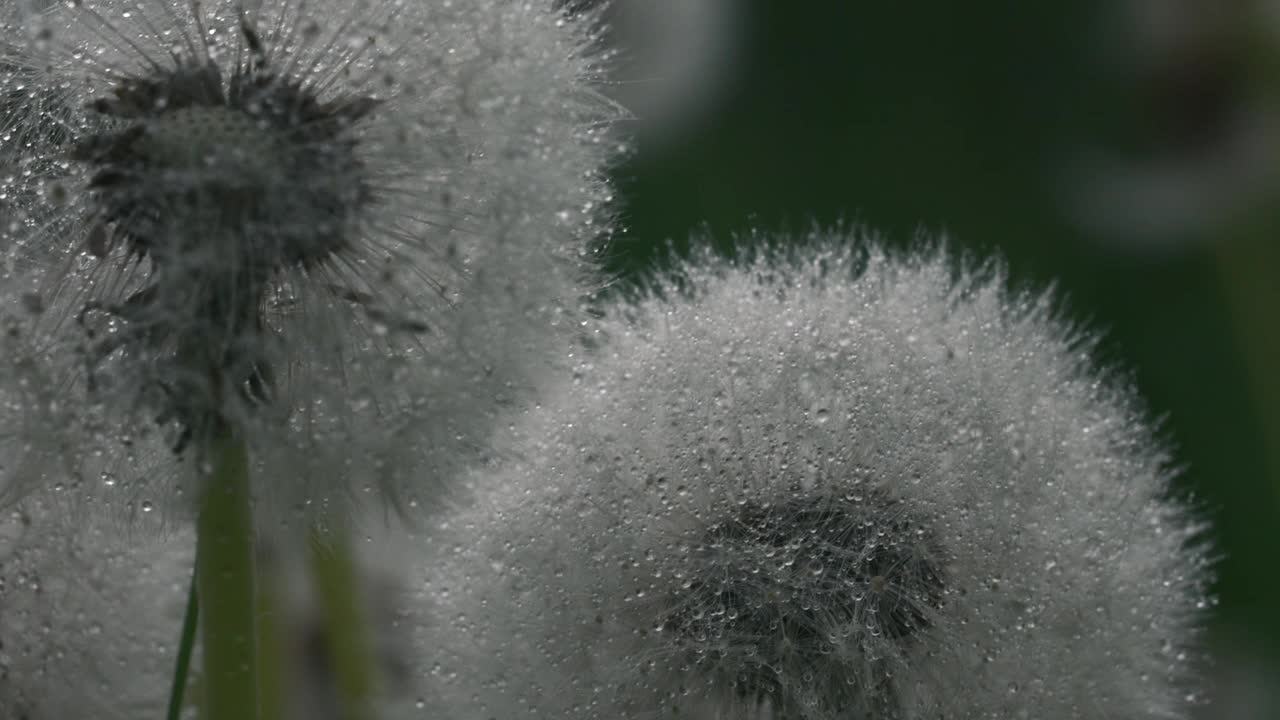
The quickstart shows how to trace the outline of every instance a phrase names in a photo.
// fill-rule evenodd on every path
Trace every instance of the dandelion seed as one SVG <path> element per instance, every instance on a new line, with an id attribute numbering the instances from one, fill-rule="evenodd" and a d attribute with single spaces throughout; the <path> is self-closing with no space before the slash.
<path id="1" fill-rule="evenodd" d="M 936 250 L 896 258 L 857 238 L 834 234 L 794 253 L 769 253 L 735 264 L 705 257 L 634 303 L 613 307 L 600 325 L 601 347 L 583 359 L 562 399 L 526 416 L 516 446 L 525 459 L 475 481 L 478 505 L 442 521 L 423 551 L 417 641 L 439 665 L 420 672 L 441 717 L 660 718 L 786 718 L 1183 717 L 1195 687 L 1196 638 L 1207 573 L 1197 527 L 1182 504 L 1168 498 L 1169 458 L 1153 438 L 1129 390 L 1089 362 L 1089 341 L 1054 317 L 1047 297 L 1009 294 L 998 268 L 956 273 Z"/>
<path id="2" fill-rule="evenodd" d="M 614 111 L 591 91 L 597 60 L 587 53 L 590 31 L 543 5 L 476 0 L 448 3 L 351 2 L 288 0 L 101 0 L 59 6 L 7 31 L 31 40 L 4 56 L 5 127 L 20 135 L 5 207 L 9 286 L 43 308 L 24 323 L 37 357 L 60 384 L 55 393 L 92 410 L 76 427 L 101 453 L 88 464 L 123 466 L 157 498 L 173 498 L 171 460 L 224 425 L 241 429 L 266 473 L 281 479 L 259 493 L 284 507 L 343 508 L 368 492 L 401 505 L 431 498 L 423 483 L 402 484 L 404 466 L 435 467 L 440 477 L 482 442 L 496 409 L 521 397 L 535 375 L 559 356 L 585 265 L 580 249 L 585 238 L 604 231 L 602 168 L 617 147 L 603 133 Z M 7 478 L 9 494 L 20 495 L 43 479 L 36 473 Z"/>

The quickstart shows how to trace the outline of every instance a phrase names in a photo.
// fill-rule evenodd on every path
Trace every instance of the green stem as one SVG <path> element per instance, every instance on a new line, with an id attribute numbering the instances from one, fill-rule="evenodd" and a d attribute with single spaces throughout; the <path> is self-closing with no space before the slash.
<path id="1" fill-rule="evenodd" d="M 310 542 L 311 563 L 314 583 L 324 617 L 330 661 L 340 699 L 343 720 L 374 720 L 373 706 L 377 690 L 377 676 L 371 644 L 367 633 L 368 621 L 361 607 L 357 570 L 349 536 L 345 533 L 336 533 L 325 536 L 313 529 Z"/>
<path id="2" fill-rule="evenodd" d="M 272 581 L 271 567 L 258 575 L 257 600 L 257 650 L 259 693 L 259 704 L 262 720 L 280 720 L 286 716 L 285 682 L 284 673 L 287 666 L 280 614 L 280 591 L 278 583 Z"/>
<path id="3" fill-rule="evenodd" d="M 204 484 L 197 526 L 197 591 L 200 597 L 204 691 L 203 720 L 255 720 L 259 717 L 255 638 L 255 555 L 247 451 L 243 440 L 224 430 L 216 436 L 207 449 L 212 470 L 201 479 Z"/>
<path id="4" fill-rule="evenodd" d="M 196 575 L 193 571 L 189 591 L 188 600 L 184 615 L 183 623 L 166 718 L 170 720 L 178 720 L 183 706 L 184 695 L 187 684 L 191 657 L 193 652 L 199 611 Z"/>

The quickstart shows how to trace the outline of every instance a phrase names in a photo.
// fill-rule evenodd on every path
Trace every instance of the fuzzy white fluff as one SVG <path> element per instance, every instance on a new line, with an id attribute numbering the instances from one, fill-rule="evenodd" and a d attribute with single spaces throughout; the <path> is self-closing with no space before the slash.
<path id="1" fill-rule="evenodd" d="M 1169 494 L 1170 460 L 1123 379 L 1092 364 L 1089 338 L 1058 319 L 1048 295 L 1010 293 L 999 266 L 962 269 L 938 249 L 897 256 L 859 238 L 834 233 L 793 252 L 764 252 L 736 263 L 702 257 L 637 300 L 610 308 L 598 329 L 599 348 L 584 354 L 562 396 L 519 421 L 514 448 L 522 459 L 472 481 L 476 503 L 435 526 L 411 580 L 418 608 L 403 619 L 415 632 L 427 705 L 438 718 L 647 718 L 851 720 L 865 718 L 1181 718 L 1194 701 L 1197 627 L 1206 602 L 1207 563 L 1193 515 Z"/>
<path id="2" fill-rule="evenodd" d="M 0 716 L 30 720 L 89 717 L 107 720 L 130 720 L 141 717 L 162 717 L 174 663 L 194 558 L 194 544 L 189 533 L 159 534 L 155 523 L 132 522 L 129 528 L 76 513 L 58 493 L 40 493 L 0 520 L 0 688 Z"/>
<path id="3" fill-rule="evenodd" d="M 4 303 L 12 332 L 2 343 L 6 359 L 24 351 L 51 381 L 41 388 L 18 376 L 4 376 L 5 424 L 42 417 L 27 405 L 58 403 L 62 414 L 34 432 L 61 436 L 85 458 L 78 475 L 93 486 L 102 472 L 128 477 L 132 503 L 145 496 L 168 512 L 186 512 L 190 471 L 174 468 L 172 423 L 163 417 L 175 394 L 229 419 L 249 439 L 262 482 L 256 490 L 274 523 L 294 509 L 342 516 L 362 497 L 399 506 L 432 505 L 442 482 L 484 444 L 497 410 L 523 400 L 540 374 L 561 361 L 585 274 L 585 241 L 609 229 L 602 172 L 619 147 L 606 131 L 617 111 L 592 89 L 600 71 L 590 20 L 569 21 L 547 2 L 349 0 L 140 0 L 89 0 L 4 16 L 0 88 L 10 104 L 0 125 L 21 141 L 4 154 Z M 135 196 L 165 198 L 159 217 L 135 221 L 170 241 L 165 292 L 134 318 L 90 309 L 91 303 L 120 304 L 155 278 L 154 266 L 123 242 L 105 243 L 100 208 L 87 186 L 93 168 L 66 159 L 77 142 L 122 123 L 85 106 L 112 96 L 122 77 L 147 78 L 178 63 L 218 65 L 225 83 L 235 65 L 253 62 L 254 52 L 241 27 L 243 7 L 274 71 L 311 89 L 323 103 L 344 97 L 379 101 L 340 136 L 350 141 L 373 200 L 344 216 L 349 244 L 332 262 L 276 268 L 260 305 L 261 331 L 227 335 L 236 352 L 271 368 L 272 403 L 245 403 L 242 384 L 173 377 L 182 339 L 226 333 L 199 293 L 203 279 L 249 275 L 227 246 L 328 229 L 299 209 L 299 188 L 354 196 L 347 175 L 300 177 L 276 167 L 271 150 L 287 136 L 219 115 L 141 123 L 157 170 L 131 179 Z M 242 210 L 201 192 L 202 176 L 241 167 L 256 193 L 254 222 L 240 227 L 226 217 Z M 10 497 L 68 478 L 61 469 L 27 463 L 1 481 Z M 125 347 L 102 359 L 86 359 L 103 336 L 151 331 L 151 348 Z M 165 195 L 175 182 L 192 184 L 197 196 L 184 207 Z M 0 438 L 9 459 L 23 453 L 21 428 Z M 181 146 L 228 151 L 197 158 Z M 333 142 L 311 153 L 341 152 Z"/>

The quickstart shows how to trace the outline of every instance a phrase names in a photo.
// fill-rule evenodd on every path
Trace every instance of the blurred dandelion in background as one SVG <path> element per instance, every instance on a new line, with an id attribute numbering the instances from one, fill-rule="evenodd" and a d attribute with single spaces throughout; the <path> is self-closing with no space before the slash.
<path id="1" fill-rule="evenodd" d="M 1280 111 L 1244 72 L 1252 52 L 1250 36 L 1259 32 L 1241 20 L 1239 9 L 1201 0 L 1130 0 L 1116 4 L 1102 21 L 1106 31 L 1099 42 L 1101 63 L 1130 82 L 1137 111 L 1151 122 L 1142 128 L 1140 140 L 1106 152 L 1095 149 L 1082 153 L 1067 174 L 1073 187 L 1068 194 L 1079 222 L 1113 247 L 1168 252 L 1185 242 L 1201 240 L 1224 225 L 1258 209 L 1267 200 L 1268 188 L 1280 181 L 1280 172 L 1272 160 L 1280 151 Z"/>
<path id="2" fill-rule="evenodd" d="M 701 256 L 635 302 L 610 307 L 598 330 L 599 348 L 583 354 L 571 388 L 520 424 L 519 462 L 474 481 L 478 506 L 442 522 L 422 552 L 418 647 L 436 650 L 428 691 L 445 716 L 904 718 L 1019 716 L 1078 718 L 1105 712 L 1132 718 L 1182 717 L 1198 701 L 1199 624 L 1210 603 L 1201 525 L 1169 489 L 1170 461 L 1121 378 L 1093 366 L 1090 337 L 1059 320 L 1047 295 L 1009 293 L 998 265 L 959 270 L 937 249 L 896 256 L 856 236 L 836 232 L 745 255 L 736 263 Z"/>
<path id="3" fill-rule="evenodd" d="M 26 502 L 20 512 L 9 513 L 0 529 L 0 574 L 5 580 L 0 589 L 0 711 L 5 717 L 38 720 L 89 716 L 106 720 L 162 716 L 164 693 L 170 683 L 177 636 L 187 595 L 193 546 L 189 532 L 165 533 L 154 523 L 137 522 L 130 528 L 72 511 L 58 495 L 43 494 Z"/>
<path id="4" fill-rule="evenodd" d="M 89 716 L 106 720 L 133 720 L 146 717 L 162 718 L 178 648 L 175 642 L 187 601 L 194 544 L 190 529 L 166 529 L 156 516 L 125 525 L 74 511 L 59 494 L 46 492 L 27 499 L 20 511 L 9 514 L 0 528 L 0 654 L 0 710 L 7 719 L 48 720 Z M 332 624 L 312 591 L 306 563 L 293 546 L 261 544 L 257 559 L 263 583 L 274 597 L 274 612 L 259 618 L 270 626 L 260 644 L 260 657 L 274 660 L 274 697 L 263 706 L 284 708 L 278 718 L 321 720 L 347 718 L 331 659 Z M 372 659 L 384 680 L 382 690 L 389 698 L 406 693 L 405 648 L 393 631 L 395 577 L 385 561 L 371 564 L 357 574 L 372 629 Z M 196 717 L 194 699 L 184 706 L 182 717 Z M 195 658 L 193 688 L 199 685 L 200 661 Z"/>

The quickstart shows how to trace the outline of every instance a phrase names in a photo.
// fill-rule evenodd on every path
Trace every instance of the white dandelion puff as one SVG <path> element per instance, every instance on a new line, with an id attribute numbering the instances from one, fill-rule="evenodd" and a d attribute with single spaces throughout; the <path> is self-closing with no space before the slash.
<path id="1" fill-rule="evenodd" d="M 164 694 L 172 673 L 179 627 L 186 602 L 194 545 L 189 535 L 125 534 L 118 526 L 71 513 L 58 493 L 40 493 L 0 519 L 0 716 L 28 720 L 82 717 L 125 720 L 142 717 L 162 717 Z"/>
<path id="2" fill-rule="evenodd" d="M 804 251 L 733 263 L 704 258 L 638 301 L 613 307 L 600 324 L 601 347 L 583 356 L 571 388 L 522 422 L 518 446 L 527 460 L 475 481 L 477 505 L 442 520 L 422 552 L 415 631 L 419 646 L 433 650 L 421 671 L 428 703 L 442 717 L 683 718 L 1180 718 L 1194 701 L 1197 627 L 1206 599 L 1207 560 L 1186 505 L 1169 497 L 1170 458 L 1154 438 L 1129 388 L 1090 363 L 1088 339 L 1057 320 L 1047 296 L 1010 294 L 998 267 L 957 273 L 937 250 L 899 257 L 838 232 Z"/>
<path id="3" fill-rule="evenodd" d="M 408 3 L 391 0 L 83 0 L 32 15 L 7 33 L 27 40 L 4 58 L 0 89 L 8 100 L 3 123 L 21 146 L 5 154 L 6 266 L 14 293 L 34 300 L 42 311 L 28 321 L 32 355 L 58 383 L 56 394 L 84 409 L 77 425 L 93 475 L 107 468 L 132 476 L 134 490 L 172 499 L 172 456 L 230 426 L 249 440 L 256 461 L 275 481 L 256 492 L 294 506 L 342 508 L 366 492 L 404 504 L 431 497 L 420 478 L 404 486 L 400 466 L 432 467 L 434 482 L 482 442 L 497 409 L 518 399 L 562 349 L 584 273 L 585 241 L 607 229 L 602 171 L 617 146 L 604 132 L 615 111 L 592 90 L 599 60 L 588 52 L 592 29 L 541 3 L 464 0 L 447 3 Z M 4 479 L 15 496 L 47 480 L 35 472 Z"/>

